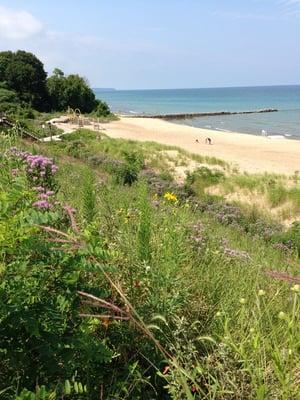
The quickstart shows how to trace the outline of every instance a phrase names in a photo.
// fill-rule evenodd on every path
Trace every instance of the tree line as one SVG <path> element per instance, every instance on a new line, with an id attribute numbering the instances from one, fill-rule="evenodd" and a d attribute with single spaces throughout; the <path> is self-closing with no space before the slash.
<path id="1" fill-rule="evenodd" d="M 86 79 L 76 74 L 65 75 L 61 70 L 56 68 L 51 76 L 47 77 L 43 63 L 33 54 L 29 52 L 19 50 L 15 52 L 9 51 L 0 52 L 0 112 L 8 111 L 18 106 L 29 107 L 39 111 L 62 111 L 67 109 L 67 107 L 78 108 L 84 113 L 94 113 L 99 116 L 108 116 L 110 112 L 108 105 L 104 102 L 95 98 L 95 94 L 89 85 Z"/>

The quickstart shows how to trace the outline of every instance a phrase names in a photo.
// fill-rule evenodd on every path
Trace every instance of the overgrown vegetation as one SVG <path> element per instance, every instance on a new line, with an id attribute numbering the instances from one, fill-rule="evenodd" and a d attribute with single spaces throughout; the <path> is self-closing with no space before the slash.
<path id="1" fill-rule="evenodd" d="M 4 132 L 0 139 L 0 257 L 0 394 L 4 400 L 47 399 L 215 399 L 219 400 L 246 399 L 299 399 L 299 346 L 300 336 L 299 221 L 288 230 L 275 221 L 267 220 L 259 210 L 226 203 L 223 198 L 208 194 L 207 189 L 227 182 L 226 169 L 200 167 L 181 184 L 175 182 L 162 153 L 166 148 L 156 144 L 111 139 L 100 133 L 80 130 L 64 137 L 62 142 L 45 144 L 20 141 L 16 131 Z"/>

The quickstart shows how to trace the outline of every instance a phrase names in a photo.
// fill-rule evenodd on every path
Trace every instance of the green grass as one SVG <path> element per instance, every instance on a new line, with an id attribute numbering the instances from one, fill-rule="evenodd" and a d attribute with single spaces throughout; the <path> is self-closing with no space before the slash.
<path id="1" fill-rule="evenodd" d="M 201 187 L 196 197 L 168 200 L 154 191 L 141 177 L 130 185 L 117 184 L 113 170 L 106 169 L 104 163 L 92 164 L 90 157 L 104 155 L 110 160 L 127 161 L 145 160 L 162 175 L 170 176 L 162 151 L 175 150 L 185 159 L 187 152 L 157 144 L 111 139 L 100 133 L 81 130 L 65 137 L 61 143 L 31 144 L 24 142 L 17 144 L 30 151 L 53 157 L 60 167 L 57 177 L 59 207 L 68 205 L 75 209 L 76 230 L 65 215 L 55 222 L 55 228 L 64 231 L 58 243 L 53 242 L 56 232 L 40 232 L 31 223 L 36 217 L 29 202 L 19 211 L 21 200 L 7 202 L 23 189 L 23 199 L 35 195 L 20 181 L 7 185 L 8 180 L 12 181 L 9 165 L 5 165 L 0 176 L 0 195 L 4 205 L 0 210 L 0 245 L 8 240 L 1 232 L 14 232 L 7 237 L 15 244 L 2 250 L 0 268 L 2 282 L 0 320 L 13 316 L 16 303 L 22 316 L 15 325 L 16 329 L 27 320 L 26 329 L 16 340 L 13 332 L 0 321 L 0 348 L 5 359 L 0 375 L 0 385 L 15 388 L 4 400 L 14 399 L 23 387 L 35 393 L 37 384 L 46 384 L 49 391 L 57 391 L 66 380 L 88 383 L 87 393 L 80 394 L 81 399 L 94 399 L 103 393 L 102 399 L 207 399 L 211 400 L 254 399 L 297 399 L 299 383 L 300 299 L 297 287 L 269 276 L 266 271 L 275 270 L 296 276 L 298 259 L 294 250 L 283 251 L 274 245 L 275 234 L 267 239 L 258 229 L 254 235 L 250 222 L 266 223 L 256 209 L 240 222 L 225 224 L 217 213 L 210 212 L 211 197 L 206 205 L 203 193 L 205 187 L 217 184 L 233 189 L 237 187 L 264 193 L 274 206 L 290 200 L 299 205 L 299 188 L 284 186 L 284 177 L 240 175 L 229 176 L 206 169 L 196 171 L 192 185 L 198 182 Z M 83 306 L 78 299 L 78 290 L 88 292 L 130 312 L 129 321 L 111 321 L 106 325 L 92 317 L 80 322 L 77 314 L 83 310 L 92 314 L 106 314 L 106 309 Z M 107 346 L 112 354 L 106 363 L 104 355 L 97 359 L 96 345 Z M 42 362 L 38 365 L 24 354 L 26 346 Z M 18 358 L 8 344 L 6 335 L 11 335 L 12 342 L 18 344 Z M 218 160 L 197 157 L 197 161 L 220 166 Z M 27 307 L 35 314 L 41 306 L 43 314 L 33 321 Z M 22 357 L 21 369 L 6 369 L 11 365 Z M 2 151 L 14 143 L 7 138 L 1 142 Z M 45 329 L 49 347 L 39 345 Z M 56 343 L 53 338 L 55 332 L 65 332 Z M 203 211 L 194 205 L 202 202 L 207 206 Z M 59 244 L 64 247 L 63 251 L 51 250 Z M 88 356 L 84 363 L 80 357 L 86 351 Z M 51 368 L 57 364 L 60 368 L 58 373 Z M 75 342 L 67 341 L 76 333 Z M 80 398 L 75 394 L 69 398 Z"/>
<path id="2" fill-rule="evenodd" d="M 241 202 L 242 202 L 245 195 L 250 198 L 251 197 L 258 204 L 264 199 L 266 204 L 265 203 L 264 209 L 268 205 L 270 210 L 279 207 L 283 207 L 283 211 L 280 211 L 282 217 L 292 218 L 293 216 L 298 217 L 300 210 L 300 187 L 298 177 L 298 175 L 289 177 L 281 175 L 271 174 L 252 174 L 244 173 L 242 174 L 227 174 L 225 178 L 220 182 L 219 186 L 220 192 L 226 196 L 235 193 L 240 194 Z"/>

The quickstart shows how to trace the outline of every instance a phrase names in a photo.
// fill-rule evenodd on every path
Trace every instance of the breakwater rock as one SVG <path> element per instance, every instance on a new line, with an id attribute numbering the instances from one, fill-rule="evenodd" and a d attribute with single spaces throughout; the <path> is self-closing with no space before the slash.
<path id="1" fill-rule="evenodd" d="M 219 116 L 225 115 L 248 114 L 267 113 L 274 112 L 278 112 L 278 109 L 259 109 L 261 110 L 239 111 L 231 111 L 209 112 L 203 112 L 189 113 L 167 114 L 156 114 L 148 115 L 144 114 L 132 115 L 127 115 L 127 117 L 136 118 L 156 118 L 169 120 L 178 119 L 185 119 L 198 117 Z"/>

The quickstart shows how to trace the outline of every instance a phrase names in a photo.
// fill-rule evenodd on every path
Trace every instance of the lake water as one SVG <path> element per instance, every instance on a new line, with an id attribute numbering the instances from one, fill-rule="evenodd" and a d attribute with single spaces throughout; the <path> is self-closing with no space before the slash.
<path id="1" fill-rule="evenodd" d="M 273 113 L 200 117 L 182 120 L 173 120 L 177 123 L 227 132 L 233 131 L 261 135 L 262 130 L 266 131 L 268 135 L 282 135 L 288 138 L 300 139 L 300 85 L 294 86 L 243 87 L 231 88 L 187 89 L 153 90 L 139 90 L 105 91 L 94 89 L 96 97 L 106 101 L 113 111 L 132 115 L 139 114 L 165 114 L 228 111 L 246 111 L 270 108 L 275 108 L 280 111 Z"/>

